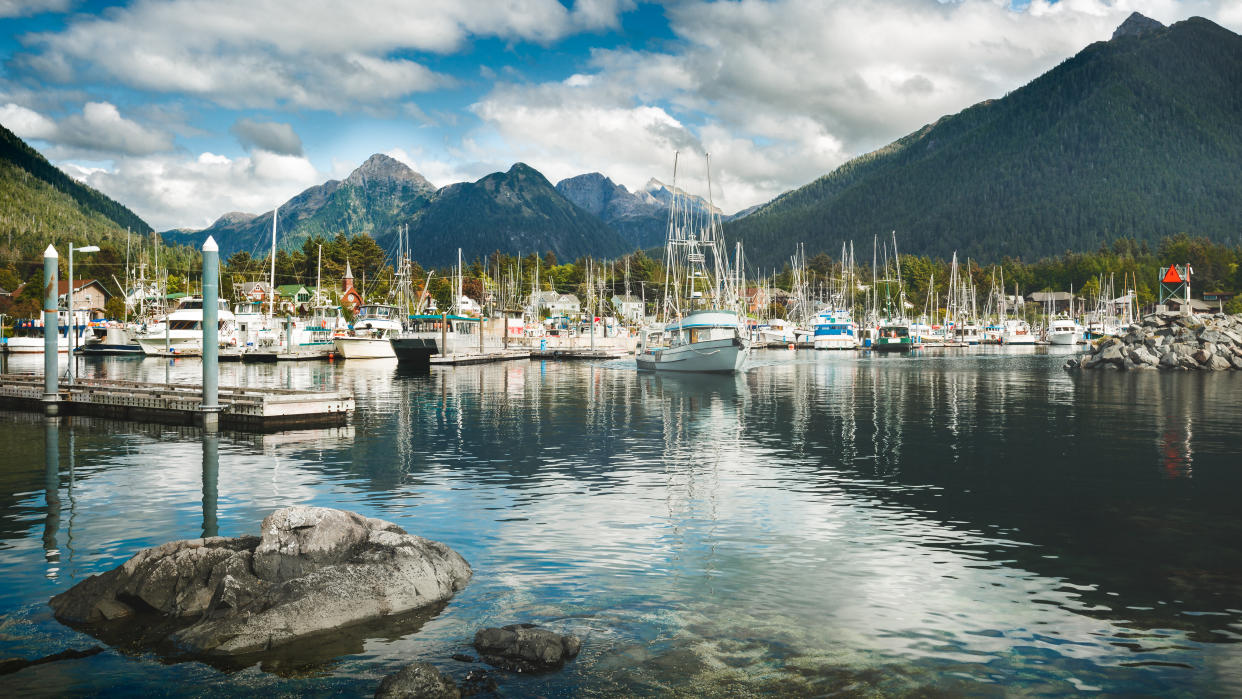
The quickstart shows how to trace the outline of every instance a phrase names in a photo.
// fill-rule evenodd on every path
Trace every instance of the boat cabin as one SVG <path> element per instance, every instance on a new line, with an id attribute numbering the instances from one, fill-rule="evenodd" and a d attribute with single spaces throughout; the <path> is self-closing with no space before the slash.
<path id="1" fill-rule="evenodd" d="M 879 336 L 891 338 L 908 338 L 910 335 L 908 326 L 904 325 L 887 325 L 879 327 Z"/>

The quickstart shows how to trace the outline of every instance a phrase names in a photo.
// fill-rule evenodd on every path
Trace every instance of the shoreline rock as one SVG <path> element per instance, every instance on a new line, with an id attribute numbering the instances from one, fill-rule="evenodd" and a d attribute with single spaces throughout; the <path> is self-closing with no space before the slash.
<path id="1" fill-rule="evenodd" d="M 86 579 L 49 601 L 57 619 L 90 632 L 129 631 L 142 637 L 142 645 L 173 646 L 179 653 L 228 656 L 262 652 L 359 622 L 388 618 L 443 603 L 465 587 L 472 574 L 469 564 L 447 545 L 409 534 L 395 524 L 345 511 L 299 505 L 275 511 L 262 521 L 262 536 L 222 537 L 176 541 L 140 551 L 116 569 Z"/>
<path id="2" fill-rule="evenodd" d="M 419 662 L 407 666 L 383 679 L 374 696 L 378 699 L 460 699 L 461 693 L 455 682 L 441 673 L 431 663 Z"/>
<path id="3" fill-rule="evenodd" d="M 1091 345 L 1088 353 L 1066 361 L 1064 369 L 1133 370 L 1192 370 L 1219 371 L 1242 369 L 1242 314 L 1234 315 L 1216 314 L 1209 316 L 1184 315 L 1167 311 L 1146 316 L 1140 322 L 1129 325 L 1123 334 L 1104 338 Z"/>
<path id="4" fill-rule="evenodd" d="M 544 672 L 560 669 L 567 660 L 577 656 L 581 649 L 581 642 L 576 636 L 559 634 L 530 624 L 515 624 L 497 628 L 484 628 L 476 633 L 473 644 L 484 662 L 498 668 L 521 673 Z"/>

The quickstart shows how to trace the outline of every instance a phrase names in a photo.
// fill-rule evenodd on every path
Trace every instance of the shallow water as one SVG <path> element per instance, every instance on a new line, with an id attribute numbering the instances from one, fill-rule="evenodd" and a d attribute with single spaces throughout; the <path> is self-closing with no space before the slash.
<path id="1" fill-rule="evenodd" d="M 1238 695 L 1242 690 L 1242 506 L 1242 377 L 1231 374 L 1068 374 L 1059 368 L 1065 357 L 1039 347 L 928 351 L 913 357 L 864 357 L 851 353 L 764 351 L 740 377 L 639 375 L 629 363 L 514 362 L 411 374 L 384 360 L 337 364 L 221 365 L 222 384 L 349 388 L 357 395 L 358 412 L 348 427 L 257 436 L 78 418 L 50 426 L 39 416 L 0 412 L 0 656 L 38 656 L 97 642 L 54 621 L 45 601 L 87 576 L 115 567 L 139 548 L 176 538 L 257 533 L 261 518 L 277 507 L 303 502 L 355 510 L 451 545 L 472 564 L 476 577 L 438 615 L 422 624 L 369 628 L 239 669 L 162 659 L 130 649 L 29 668 L 4 679 L 10 692 L 67 694 L 371 694 L 382 676 L 421 658 L 460 678 L 472 666 L 450 660 L 481 626 L 528 620 L 584 637 L 584 653 L 559 673 L 530 677 L 498 673 L 506 695 L 933 693 L 986 694 L 1087 692 Z M 82 363 L 85 375 L 193 382 L 201 369 L 195 360 L 99 359 Z M 39 371 L 39 358 L 9 357 L 9 371 Z"/>

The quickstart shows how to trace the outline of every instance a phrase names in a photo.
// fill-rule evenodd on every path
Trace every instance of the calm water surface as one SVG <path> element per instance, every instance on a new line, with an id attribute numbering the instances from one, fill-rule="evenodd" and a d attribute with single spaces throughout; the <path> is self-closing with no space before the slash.
<path id="1" fill-rule="evenodd" d="M 353 509 L 453 546 L 474 566 L 474 580 L 434 618 L 361 629 L 240 668 L 166 659 L 136 647 L 30 668 L 3 678 L 7 694 L 372 694 L 381 676 L 423 659 L 460 678 L 471 666 L 450 660 L 481 626 L 530 621 L 583 636 L 583 655 L 556 674 L 499 677 L 505 695 L 970 693 L 1242 694 L 1242 376 L 1156 373 L 1069 375 L 1059 368 L 1064 358 L 1042 348 L 873 358 L 844 353 L 760 351 L 748 373 L 735 377 L 671 377 L 640 374 L 626 361 L 593 364 L 520 362 L 409 373 L 386 361 L 271 366 L 222 365 L 222 384 L 349 388 L 357 395 L 358 412 L 348 427 L 257 436 L 78 418 L 50 426 L 38 416 L 0 412 L 0 656 L 34 657 L 97 642 L 53 620 L 46 599 L 127 559 L 139 548 L 179 538 L 257 533 L 260 520 L 276 507 L 302 503 Z M 193 360 L 109 359 L 84 363 L 86 375 L 193 382 L 201 369 Z M 39 371 L 39 359 L 9 358 L 11 371 Z"/>

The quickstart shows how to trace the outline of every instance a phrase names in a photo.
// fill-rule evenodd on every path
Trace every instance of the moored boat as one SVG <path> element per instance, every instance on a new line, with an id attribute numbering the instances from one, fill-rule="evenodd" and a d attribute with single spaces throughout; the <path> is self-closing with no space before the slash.
<path id="1" fill-rule="evenodd" d="M 840 309 L 821 310 L 816 316 L 813 325 L 813 345 L 815 349 L 854 349 L 859 346 L 858 327 L 848 311 Z"/>
<path id="2" fill-rule="evenodd" d="M 1036 342 L 1036 337 L 1029 325 L 1025 320 L 1017 319 L 1010 319 L 1005 321 L 1004 326 L 1004 332 L 1002 336 L 1002 343 L 1006 345 L 1034 345 Z"/>
<path id="3" fill-rule="evenodd" d="M 871 350 L 880 352 L 909 351 L 916 348 L 915 338 L 911 335 L 909 323 L 898 320 L 882 322 L 876 334 L 871 343 Z"/>
<path id="4" fill-rule="evenodd" d="M 42 354 L 45 348 L 44 335 L 44 324 L 42 318 L 17 320 L 13 326 L 13 335 L 5 340 L 8 353 Z M 62 309 L 58 312 L 57 343 L 57 352 L 66 354 L 72 345 L 76 347 L 84 344 L 87 337 L 88 324 L 84 312 L 80 310 L 75 313 L 77 320 L 71 325 L 68 312 Z M 76 334 L 76 338 L 71 337 L 71 333 Z"/>
<path id="5" fill-rule="evenodd" d="M 361 307 L 350 331 L 346 334 L 334 337 L 333 342 L 335 350 L 342 358 L 349 359 L 384 358 L 395 358 L 396 356 L 391 339 L 399 335 L 402 329 L 400 318 L 400 310 L 397 306 L 382 304 L 368 304 Z"/>
<path id="6" fill-rule="evenodd" d="M 1049 343 L 1055 345 L 1073 345 L 1078 343 L 1083 334 L 1083 330 L 1072 318 L 1061 316 L 1050 319 L 1046 332 L 1046 338 Z"/>
<path id="7" fill-rule="evenodd" d="M 165 352 L 194 354 L 202 352 L 203 332 L 203 299 L 199 296 L 190 296 L 182 299 L 177 307 L 158 325 L 148 327 L 147 332 L 140 334 L 135 338 L 145 355 L 159 355 Z M 237 340 L 233 314 L 226 299 L 218 299 L 218 329 L 219 347 L 235 346 Z"/>

